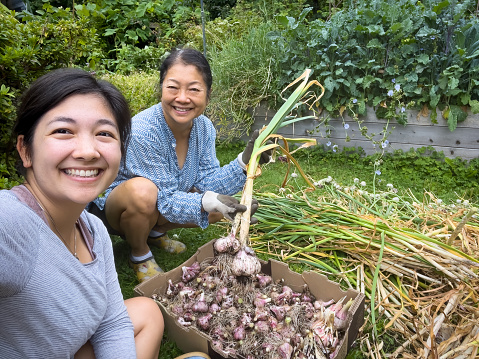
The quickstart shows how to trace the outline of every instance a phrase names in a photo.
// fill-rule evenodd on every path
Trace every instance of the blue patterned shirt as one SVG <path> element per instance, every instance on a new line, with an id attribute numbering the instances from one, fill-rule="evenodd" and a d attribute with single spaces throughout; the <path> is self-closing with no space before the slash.
<path id="1" fill-rule="evenodd" d="M 203 228 L 208 227 L 208 213 L 201 211 L 202 193 L 194 193 L 188 192 L 194 187 L 201 192 L 208 190 L 227 195 L 232 195 L 242 190 L 245 182 L 246 176 L 237 159 L 224 166 L 220 167 L 215 148 L 216 131 L 212 123 L 206 116 L 202 115 L 194 119 L 189 140 L 189 147 L 183 168 L 179 168 L 176 152 L 176 140 L 164 117 L 160 103 L 145 110 L 133 117 L 132 122 L 132 132 L 126 156 L 125 164 L 121 165 L 117 178 L 107 190 L 104 197 L 99 197 L 95 201 L 98 207 L 102 210 L 110 192 L 121 183 L 131 178 L 140 176 L 149 179 L 158 186 L 157 206 L 158 210 L 168 221 L 181 224 L 192 223 L 196 224 Z"/>

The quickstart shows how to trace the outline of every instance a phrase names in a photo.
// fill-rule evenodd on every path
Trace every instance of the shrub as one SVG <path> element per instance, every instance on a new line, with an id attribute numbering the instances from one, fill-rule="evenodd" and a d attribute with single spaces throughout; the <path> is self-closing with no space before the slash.
<path id="1" fill-rule="evenodd" d="M 14 12 L 8 10 L 1 4 L 0 9 L 0 77 L 1 81 L 0 94 L 0 151 L 3 155 L 0 159 L 0 188 L 8 188 L 19 182 L 15 176 L 12 131 L 15 120 L 17 103 L 20 95 L 29 84 L 47 71 L 51 69 L 98 61 L 102 54 L 97 51 L 99 44 L 98 37 L 94 29 L 89 26 L 89 18 L 78 16 L 74 19 L 68 11 L 45 4 L 41 17 L 22 13 L 22 23 L 17 19 Z"/>
<path id="2" fill-rule="evenodd" d="M 256 107 L 261 101 L 265 101 L 275 96 L 276 91 L 274 78 L 277 72 L 275 58 L 277 54 L 271 42 L 267 41 L 266 34 L 273 28 L 269 22 L 253 28 L 243 37 L 239 39 L 231 39 L 217 47 L 212 48 L 208 54 L 212 65 L 213 79 L 213 88 L 212 99 L 208 109 L 209 116 L 217 126 L 220 136 L 224 141 L 239 137 L 247 131 L 253 121 L 252 115 L 248 110 Z"/>
<path id="3" fill-rule="evenodd" d="M 123 94 L 128 101 L 133 115 L 138 113 L 145 109 L 146 109 L 159 102 L 158 94 L 156 85 L 159 79 L 159 72 L 153 72 L 147 73 L 133 73 L 129 75 L 115 74 L 106 74 L 102 76 L 102 79 L 109 81 L 117 87 Z"/>
<path id="4" fill-rule="evenodd" d="M 270 38 L 280 48 L 282 73 L 279 86 L 283 86 L 306 68 L 312 68 L 316 77 L 323 83 L 327 91 L 320 104 L 330 112 L 338 111 L 353 99 L 378 109 L 378 117 L 389 104 L 389 92 L 395 88 L 401 92 L 407 107 L 427 107 L 432 110 L 439 106 L 452 131 L 458 123 L 466 118 L 466 113 L 461 106 L 467 105 L 479 113 L 479 21 L 473 14 L 476 4 L 471 0 L 461 2 L 432 0 L 418 2 L 409 0 L 389 1 L 375 1 L 356 2 L 335 13 L 327 20 L 318 19 L 309 21 L 307 16 L 311 8 L 306 9 L 302 15 L 296 18 L 283 16 L 278 19 L 283 26 L 283 30 L 270 33 Z M 405 121 L 405 117 L 398 117 L 399 122 Z"/>

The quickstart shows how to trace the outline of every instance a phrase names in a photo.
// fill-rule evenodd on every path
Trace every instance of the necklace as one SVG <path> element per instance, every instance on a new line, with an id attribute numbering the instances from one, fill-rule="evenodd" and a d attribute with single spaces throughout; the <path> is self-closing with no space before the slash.
<path id="1" fill-rule="evenodd" d="M 36 198 L 34 195 L 35 200 L 44 213 L 46 213 L 53 225 L 59 237 L 68 249 L 74 256 L 75 258 L 79 260 L 79 258 L 77 254 L 77 245 L 76 238 L 77 240 L 76 233 L 76 227 L 78 224 L 78 219 L 75 223 L 74 230 L 74 251 L 72 251 L 66 241 L 65 241 L 57 227 L 55 222 L 50 214 L 41 204 Z"/>

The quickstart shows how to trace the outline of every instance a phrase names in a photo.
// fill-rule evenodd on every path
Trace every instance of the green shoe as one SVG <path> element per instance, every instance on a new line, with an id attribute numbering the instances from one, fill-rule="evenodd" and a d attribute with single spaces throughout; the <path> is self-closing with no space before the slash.
<path id="1" fill-rule="evenodd" d="M 167 233 L 164 233 L 163 235 L 156 237 L 148 237 L 147 244 L 164 250 L 169 253 L 176 254 L 183 253 L 186 249 L 186 245 L 179 241 L 170 239 Z"/>

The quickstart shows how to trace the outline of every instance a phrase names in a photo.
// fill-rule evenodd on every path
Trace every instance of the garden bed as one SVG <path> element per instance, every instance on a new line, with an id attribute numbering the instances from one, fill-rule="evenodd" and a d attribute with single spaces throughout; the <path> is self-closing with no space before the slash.
<path id="1" fill-rule="evenodd" d="M 331 118 L 326 126 L 322 124 L 317 127 L 329 115 L 324 112 L 320 115 L 321 121 L 315 120 L 305 120 L 279 130 L 278 133 L 286 137 L 307 137 L 316 138 L 318 145 L 332 148 L 336 145 L 339 150 L 345 147 L 361 147 L 367 156 L 382 150 L 389 152 L 396 150 L 407 150 L 430 146 L 439 152 L 443 152 L 446 157 L 453 158 L 459 157 L 466 160 L 474 159 L 479 157 L 479 114 L 473 114 L 469 112 L 465 121 L 459 122 L 457 128 L 451 132 L 446 121 L 438 109 L 437 123 L 432 122 L 429 114 L 424 114 L 416 110 L 406 110 L 407 124 L 403 126 L 392 120 L 387 129 L 392 132 L 387 137 L 387 144 L 383 148 L 378 146 L 374 147 L 372 141 L 362 136 L 358 123 L 345 113 L 343 118 Z M 367 127 L 369 134 L 376 134 L 375 139 L 380 140 L 383 136 L 384 128 L 387 123 L 385 119 L 378 119 L 373 108 L 367 108 L 367 115 L 360 117 L 362 127 Z M 252 130 L 256 129 L 268 124 L 274 112 L 261 105 L 254 111 L 254 122 L 252 126 Z"/>

